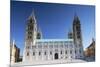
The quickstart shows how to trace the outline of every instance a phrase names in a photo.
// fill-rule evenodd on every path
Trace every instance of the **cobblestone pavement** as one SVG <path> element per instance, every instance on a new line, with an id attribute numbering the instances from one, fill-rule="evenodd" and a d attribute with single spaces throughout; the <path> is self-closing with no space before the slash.
<path id="1" fill-rule="evenodd" d="M 87 62 L 87 61 L 76 59 L 78 60 L 75 59 L 71 59 L 73 60 L 57 60 L 45 61 L 37 61 L 30 63 L 21 62 L 12 64 L 11 67 L 15 67 L 19 66 L 23 67 L 21 66 L 27 66 L 32 65 L 30 66 L 35 65 L 40 65 L 51 64 L 55 64 L 68 63 L 80 63 Z"/>

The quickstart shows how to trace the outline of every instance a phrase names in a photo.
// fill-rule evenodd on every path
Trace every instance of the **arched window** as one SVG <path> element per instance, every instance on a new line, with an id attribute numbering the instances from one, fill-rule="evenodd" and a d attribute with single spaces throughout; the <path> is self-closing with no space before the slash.
<path id="1" fill-rule="evenodd" d="M 62 50 L 61 53 L 62 55 Z"/>
<path id="2" fill-rule="evenodd" d="M 46 50 L 44 54 L 46 55 Z"/>
<path id="3" fill-rule="evenodd" d="M 67 50 L 66 49 L 65 54 L 67 54 Z"/>
<path id="4" fill-rule="evenodd" d="M 52 55 L 52 51 L 50 51 L 50 55 Z"/>
<path id="5" fill-rule="evenodd" d="M 39 52 L 39 57 L 41 54 L 41 52 Z"/>
<path id="6" fill-rule="evenodd" d="M 35 54 L 35 52 L 33 52 L 33 57 Z"/>
<path id="7" fill-rule="evenodd" d="M 72 50 L 70 50 L 70 54 L 72 54 Z"/>

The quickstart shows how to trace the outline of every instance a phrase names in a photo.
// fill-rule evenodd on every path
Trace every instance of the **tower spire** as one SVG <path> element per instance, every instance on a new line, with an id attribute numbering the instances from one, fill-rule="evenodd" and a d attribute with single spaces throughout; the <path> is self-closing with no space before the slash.
<path id="1" fill-rule="evenodd" d="M 75 19 L 77 17 L 77 13 L 75 11 L 74 16 Z"/>
<path id="2" fill-rule="evenodd" d="M 75 11 L 74 16 L 73 24 L 80 24 L 80 21 L 78 16 L 76 12 Z"/>
<path id="3" fill-rule="evenodd" d="M 35 15 L 34 14 L 34 10 L 33 10 L 30 16 L 30 17 L 34 17 Z"/>
<path id="4" fill-rule="evenodd" d="M 31 23 L 33 20 L 33 23 L 36 23 L 35 15 L 35 11 L 33 10 L 28 19 Z"/>
<path id="5" fill-rule="evenodd" d="M 12 43 L 13 47 L 14 49 L 15 41 L 14 39 Z"/>

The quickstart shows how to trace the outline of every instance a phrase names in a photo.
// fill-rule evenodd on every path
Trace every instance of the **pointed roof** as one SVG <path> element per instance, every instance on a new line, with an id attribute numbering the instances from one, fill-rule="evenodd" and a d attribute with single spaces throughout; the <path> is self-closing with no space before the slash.
<path id="1" fill-rule="evenodd" d="M 35 14 L 34 10 L 33 10 L 28 19 L 29 20 L 33 20 L 36 24 Z"/>
<path id="2" fill-rule="evenodd" d="M 75 13 L 74 16 L 73 24 L 80 23 L 79 16 L 78 18 L 77 13 Z"/>
<path id="3" fill-rule="evenodd" d="M 14 49 L 15 44 L 15 40 L 13 40 L 12 45 Z"/>
<path id="4" fill-rule="evenodd" d="M 79 18 L 77 14 L 75 12 L 74 18 L 75 20 L 79 20 Z"/>
<path id="5" fill-rule="evenodd" d="M 35 16 L 34 12 L 33 10 L 29 17 L 30 18 L 34 18 Z"/>

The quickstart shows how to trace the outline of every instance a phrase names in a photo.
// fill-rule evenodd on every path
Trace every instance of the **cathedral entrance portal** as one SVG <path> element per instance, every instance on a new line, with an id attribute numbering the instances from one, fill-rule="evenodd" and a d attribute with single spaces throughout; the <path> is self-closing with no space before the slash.
<path id="1" fill-rule="evenodd" d="M 56 58 L 54 59 L 58 59 L 58 53 L 55 53 L 54 57 Z"/>

